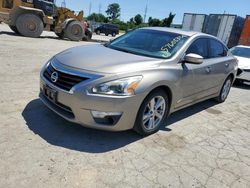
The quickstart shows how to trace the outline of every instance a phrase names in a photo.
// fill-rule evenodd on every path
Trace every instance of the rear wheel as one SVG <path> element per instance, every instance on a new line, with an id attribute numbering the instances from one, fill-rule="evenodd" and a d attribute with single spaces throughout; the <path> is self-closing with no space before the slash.
<path id="1" fill-rule="evenodd" d="M 9 24 L 10 29 L 17 34 L 20 34 L 19 31 L 18 31 L 16 26 L 10 25 Z"/>
<path id="2" fill-rule="evenodd" d="M 104 34 L 107 36 L 110 34 L 106 33 Z"/>
<path id="3" fill-rule="evenodd" d="M 81 41 L 83 39 L 84 35 L 84 29 L 81 23 L 82 22 L 77 21 L 73 21 L 69 23 L 64 31 L 65 35 L 65 37 L 66 37 L 71 40 L 74 41 Z"/>
<path id="4" fill-rule="evenodd" d="M 156 90 L 147 96 L 143 102 L 138 112 L 135 124 L 133 129 L 138 133 L 144 136 L 146 136 L 154 133 L 157 132 L 163 123 L 167 115 L 168 110 L 169 112 L 168 95 L 162 90 Z"/>
<path id="5" fill-rule="evenodd" d="M 17 18 L 16 25 L 17 31 L 22 35 L 26 37 L 31 37 L 36 38 L 40 36 L 42 34 L 44 27 L 42 20 L 36 15 L 32 14 L 22 14 Z"/>
<path id="6" fill-rule="evenodd" d="M 215 98 L 216 101 L 220 103 L 224 102 L 226 100 L 231 88 L 232 84 L 232 78 L 230 77 L 228 77 L 224 83 L 221 89 L 220 94 L 219 96 Z"/>
<path id="7" fill-rule="evenodd" d="M 115 37 L 116 35 L 115 31 L 114 33 L 113 31 L 112 36 Z"/>

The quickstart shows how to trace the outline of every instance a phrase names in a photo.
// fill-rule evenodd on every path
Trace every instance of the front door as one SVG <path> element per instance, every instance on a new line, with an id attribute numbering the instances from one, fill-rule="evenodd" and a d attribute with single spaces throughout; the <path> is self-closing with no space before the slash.
<path id="1" fill-rule="evenodd" d="M 215 87 L 213 86 L 214 81 L 213 80 L 214 78 L 212 66 L 213 66 L 212 62 L 209 58 L 209 46 L 208 39 L 206 38 L 198 38 L 190 45 L 185 54 L 191 54 L 189 53 L 197 54 L 203 57 L 204 59 L 202 64 L 197 64 L 183 63 L 182 66 L 182 77 L 180 82 L 180 86 L 182 89 L 182 94 L 176 105 L 177 108 L 190 104 L 204 97 L 211 95 L 211 88 Z"/>

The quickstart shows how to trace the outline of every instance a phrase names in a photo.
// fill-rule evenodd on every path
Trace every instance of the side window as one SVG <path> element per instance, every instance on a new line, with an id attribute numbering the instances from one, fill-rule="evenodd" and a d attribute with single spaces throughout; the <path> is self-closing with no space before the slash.
<path id="1" fill-rule="evenodd" d="M 201 56 L 205 59 L 208 58 L 208 40 L 205 38 L 202 38 L 195 40 L 189 47 L 186 52 L 186 54 L 192 53 L 197 54 Z"/>
<path id="2" fill-rule="evenodd" d="M 224 57 L 227 56 L 227 50 L 224 45 L 220 42 L 214 39 L 210 39 L 209 41 L 209 45 L 210 51 L 209 57 L 212 58 Z"/>

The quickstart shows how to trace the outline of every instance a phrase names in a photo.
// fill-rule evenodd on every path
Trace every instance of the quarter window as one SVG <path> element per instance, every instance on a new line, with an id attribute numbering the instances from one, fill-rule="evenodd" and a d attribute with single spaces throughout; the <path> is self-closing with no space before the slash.
<path id="1" fill-rule="evenodd" d="M 227 50 L 222 43 L 216 40 L 212 39 L 210 39 L 209 42 L 210 46 L 209 44 L 210 48 L 210 58 L 214 58 L 223 57 L 227 56 Z"/>
<path id="2" fill-rule="evenodd" d="M 186 52 L 186 54 L 192 53 L 197 54 L 201 56 L 205 59 L 208 58 L 208 43 L 207 39 L 203 38 L 199 38 L 201 39 L 198 39 L 191 44 Z"/>

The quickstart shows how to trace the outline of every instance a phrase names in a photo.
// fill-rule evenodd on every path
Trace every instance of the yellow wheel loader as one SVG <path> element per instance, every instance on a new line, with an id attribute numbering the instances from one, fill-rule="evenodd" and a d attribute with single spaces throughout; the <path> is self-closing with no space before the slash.
<path id="1" fill-rule="evenodd" d="M 85 32 L 87 35 L 90 32 L 86 32 L 87 28 L 84 28 L 83 23 L 83 11 L 80 11 L 78 15 L 75 15 L 74 12 L 69 9 L 62 7 L 56 7 L 54 0 L 0 0 L 0 22 L 3 22 L 9 25 L 9 27 L 16 33 L 28 37 L 33 37 L 35 38 L 40 36 L 44 30 L 48 31 L 52 31 L 61 38 L 67 38 L 73 41 L 79 41 L 86 38 Z"/>

